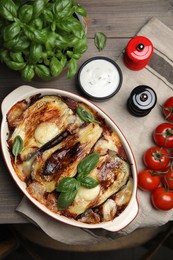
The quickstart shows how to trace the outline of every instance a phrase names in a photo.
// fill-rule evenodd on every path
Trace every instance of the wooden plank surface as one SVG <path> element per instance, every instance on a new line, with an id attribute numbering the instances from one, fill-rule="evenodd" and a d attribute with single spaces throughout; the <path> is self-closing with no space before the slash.
<path id="1" fill-rule="evenodd" d="M 79 66 L 87 59 L 94 56 L 102 55 L 116 60 L 126 45 L 130 38 L 134 36 L 147 21 L 152 17 L 156 17 L 172 29 L 173 29 L 173 0 L 145 0 L 141 1 L 137 0 L 109 0 L 105 1 L 101 0 L 94 0 L 92 1 L 84 0 L 77 1 L 80 3 L 87 9 L 89 21 L 87 34 L 88 38 L 88 49 L 79 62 Z M 14 210 L 22 198 L 22 194 L 11 177 L 6 167 L 1 152 L 0 154 L 0 223 L 23 223 L 27 221 Z M 19 74 L 7 68 L 4 64 L 0 64 L 0 102 L 2 102 L 3 98 L 14 89 L 19 86 L 27 83 L 22 80 Z M 29 83 L 31 85 L 35 87 L 41 87 L 45 88 L 48 87 L 64 89 L 78 93 L 78 87 L 76 83 L 76 76 L 71 81 L 67 80 L 64 72 L 58 79 L 49 82 L 33 81 Z M 105 33 L 108 37 L 105 49 L 99 53 L 94 44 L 94 37 L 95 33 L 100 31 Z"/>

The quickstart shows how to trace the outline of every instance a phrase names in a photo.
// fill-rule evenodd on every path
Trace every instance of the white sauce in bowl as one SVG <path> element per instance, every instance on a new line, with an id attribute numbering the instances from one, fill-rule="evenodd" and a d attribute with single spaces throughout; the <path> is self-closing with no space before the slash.
<path id="1" fill-rule="evenodd" d="M 119 88 L 122 80 L 119 69 L 115 66 L 117 65 L 112 62 L 108 60 L 110 59 L 100 58 L 94 58 L 85 63 L 82 67 L 80 71 L 79 78 L 80 85 L 84 92 L 96 98 L 105 98 L 111 96 L 118 91 Z"/>

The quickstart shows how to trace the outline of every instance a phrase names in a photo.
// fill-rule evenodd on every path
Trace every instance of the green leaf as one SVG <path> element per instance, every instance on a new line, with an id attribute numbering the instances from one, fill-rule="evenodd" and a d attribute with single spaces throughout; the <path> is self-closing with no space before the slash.
<path id="1" fill-rule="evenodd" d="M 98 181 L 89 176 L 84 177 L 82 176 L 77 180 L 81 182 L 79 183 L 86 188 L 90 189 L 95 187 L 99 184 Z"/>
<path id="2" fill-rule="evenodd" d="M 8 60 L 4 62 L 6 63 L 6 65 L 11 69 L 16 71 L 20 71 L 20 70 L 24 69 L 24 68 L 26 65 L 26 63 L 22 62 L 17 62 Z"/>
<path id="3" fill-rule="evenodd" d="M 41 44 L 33 43 L 30 48 L 30 52 L 29 59 L 32 64 L 35 63 L 37 63 L 40 59 L 42 56 L 42 46 Z"/>
<path id="4" fill-rule="evenodd" d="M 47 39 L 46 40 L 47 34 L 46 36 L 46 31 L 41 30 L 43 31 L 41 31 L 31 26 L 25 25 L 24 28 L 24 32 L 26 36 L 30 41 L 38 43 L 45 43 Z"/>
<path id="5" fill-rule="evenodd" d="M 15 157 L 15 163 L 18 155 L 19 155 L 23 148 L 23 140 L 22 139 L 19 135 L 15 137 L 12 147 L 12 153 Z"/>
<path id="6" fill-rule="evenodd" d="M 39 64 L 35 66 L 35 72 L 37 76 L 44 80 L 50 79 L 51 78 L 50 71 L 45 65 Z"/>
<path id="7" fill-rule="evenodd" d="M 53 77 L 56 77 L 62 72 L 63 68 L 63 67 L 60 61 L 55 57 L 53 57 L 50 62 L 50 70 Z"/>
<path id="8" fill-rule="evenodd" d="M 56 34 L 54 32 L 50 32 L 48 35 L 45 45 L 47 50 L 50 50 L 54 48 L 56 44 Z"/>
<path id="9" fill-rule="evenodd" d="M 71 177 L 66 177 L 62 179 L 61 179 L 57 187 L 56 186 L 56 191 L 59 192 L 65 192 L 72 191 L 79 188 L 80 184 L 75 178 Z"/>
<path id="10" fill-rule="evenodd" d="M 31 25 L 32 27 L 37 29 L 40 30 L 43 28 L 43 22 L 41 18 L 35 18 L 37 19 L 33 19 L 30 23 L 30 27 Z"/>
<path id="11" fill-rule="evenodd" d="M 34 66 L 32 65 L 26 65 L 24 69 L 21 71 L 21 75 L 23 79 L 27 81 L 31 81 L 33 78 L 35 74 L 34 70 Z"/>
<path id="12" fill-rule="evenodd" d="M 83 54 L 87 49 L 87 38 L 85 34 L 82 39 L 77 39 L 79 40 L 75 43 L 74 48 L 74 52 L 77 53 Z"/>
<path id="13" fill-rule="evenodd" d="M 88 122 L 95 122 L 99 124 L 100 122 L 96 120 L 95 119 L 94 115 L 92 114 L 93 113 L 87 110 L 83 107 L 82 106 L 78 106 L 76 111 L 79 116 L 83 121 Z"/>
<path id="14" fill-rule="evenodd" d="M 43 16 L 45 21 L 50 22 L 48 23 L 52 23 L 54 19 L 54 17 L 52 11 L 47 9 L 44 9 Z"/>
<path id="15" fill-rule="evenodd" d="M 98 153 L 92 153 L 90 154 L 81 161 L 78 165 L 77 169 L 79 176 L 80 179 L 81 175 L 85 176 L 89 174 L 96 166 L 99 160 L 100 156 Z"/>
<path id="16" fill-rule="evenodd" d="M 62 55 L 60 62 L 63 68 L 64 68 L 67 62 L 67 57 L 64 55 Z"/>
<path id="17" fill-rule="evenodd" d="M 3 62 L 4 61 L 5 62 L 9 60 L 10 59 L 9 54 L 10 53 L 6 50 L 1 50 L 0 52 L 0 56 Z"/>
<path id="18" fill-rule="evenodd" d="M 17 35 L 16 37 L 11 40 L 4 43 L 4 47 L 5 47 L 10 50 L 15 51 L 22 51 L 28 48 L 30 44 L 30 43 L 26 37 L 24 36 Z"/>
<path id="19" fill-rule="evenodd" d="M 5 19 L 9 21 L 14 21 L 17 16 L 17 8 L 15 4 L 12 0 L 1 0 L 0 3 L 0 15 Z"/>
<path id="20" fill-rule="evenodd" d="M 85 33 L 84 28 L 80 21 L 77 19 L 73 17 L 69 17 L 69 18 L 67 17 L 66 19 L 61 22 L 59 22 L 57 23 L 57 27 L 58 27 L 64 31 L 67 32 L 72 33 L 77 37 L 81 39 L 83 38 L 81 37 L 83 37 Z"/>
<path id="21" fill-rule="evenodd" d="M 71 79 L 77 72 L 78 68 L 76 60 L 73 58 L 71 58 L 69 62 L 67 75 L 67 79 Z"/>
<path id="22" fill-rule="evenodd" d="M 66 53 L 69 58 L 73 58 L 77 60 L 81 58 L 81 54 L 76 53 L 72 53 L 74 52 L 68 50 Z"/>
<path id="23" fill-rule="evenodd" d="M 41 0 L 35 0 L 33 4 L 33 18 L 35 18 L 39 17 L 42 12 L 44 11 L 45 1 Z"/>
<path id="24" fill-rule="evenodd" d="M 21 29 L 18 23 L 14 22 L 15 23 L 9 24 L 9 25 L 5 27 L 3 37 L 5 41 L 9 41 L 13 39 L 14 37 L 18 35 Z"/>
<path id="25" fill-rule="evenodd" d="M 86 17 L 87 15 L 87 13 L 85 9 L 79 4 L 78 3 L 75 7 L 75 12 L 82 16 Z"/>
<path id="26" fill-rule="evenodd" d="M 22 52 L 10 52 L 10 56 L 13 61 L 23 63 L 24 61 L 22 54 Z"/>
<path id="27" fill-rule="evenodd" d="M 31 21 L 33 13 L 33 6 L 31 5 L 26 4 L 22 5 L 19 9 L 18 14 L 19 18 L 22 22 L 27 23 Z"/>
<path id="28" fill-rule="evenodd" d="M 71 205 L 77 194 L 77 190 L 78 191 L 76 188 L 75 190 L 67 192 L 61 192 L 58 198 L 57 204 L 58 202 L 58 208 L 59 210 L 63 210 L 67 208 Z"/>
<path id="29" fill-rule="evenodd" d="M 101 32 L 97 32 L 95 35 L 94 39 L 95 45 L 99 51 L 103 50 L 105 48 L 106 44 L 107 38 L 105 34 Z"/>
<path id="30" fill-rule="evenodd" d="M 64 19 L 62 18 L 70 16 L 74 13 L 73 2 L 72 0 L 58 0 L 60 1 L 56 1 L 53 5 L 53 11 L 55 15 L 56 19 Z"/>

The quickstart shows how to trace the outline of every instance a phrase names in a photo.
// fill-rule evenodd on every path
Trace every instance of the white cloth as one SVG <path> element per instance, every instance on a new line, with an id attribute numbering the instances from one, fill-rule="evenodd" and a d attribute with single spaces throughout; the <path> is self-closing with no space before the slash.
<path id="1" fill-rule="evenodd" d="M 152 138 L 152 132 L 156 126 L 164 121 L 160 106 L 168 97 L 173 96 L 173 53 L 172 49 L 173 43 L 173 31 L 157 19 L 153 18 L 139 31 L 138 35 L 143 35 L 150 39 L 154 46 L 154 53 L 149 64 L 143 69 L 139 71 L 134 71 L 130 70 L 125 66 L 121 55 L 117 61 L 123 73 L 123 83 L 119 92 L 112 98 L 106 101 L 97 103 L 97 105 L 107 113 L 121 129 L 129 143 L 134 153 L 139 171 L 144 168 L 142 160 L 142 156 L 145 150 L 154 145 Z M 24 197 L 17 209 L 17 211 L 23 214 L 36 224 L 41 227 L 42 230 L 55 240 L 68 244 L 88 244 L 115 239 L 120 236 L 131 232 L 138 228 L 146 227 L 159 226 L 173 220 L 173 210 L 167 211 L 161 211 L 154 208 L 150 201 L 150 193 L 138 190 L 139 212 L 136 218 L 125 228 L 119 232 L 111 232 L 99 229 L 100 230 L 88 230 L 69 226 L 52 219 L 29 202 L 27 198 Z M 147 85 L 154 89 L 157 95 L 157 103 L 153 110 L 146 116 L 138 118 L 133 116 L 127 111 L 126 104 L 128 98 L 132 90 L 139 85 Z"/>

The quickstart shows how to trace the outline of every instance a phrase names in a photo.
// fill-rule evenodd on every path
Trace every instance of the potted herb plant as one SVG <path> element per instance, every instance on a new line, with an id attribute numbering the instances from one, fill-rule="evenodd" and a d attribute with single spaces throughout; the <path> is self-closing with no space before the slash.
<path id="1" fill-rule="evenodd" d="M 87 39 L 85 30 L 85 26 L 81 22 L 79 17 L 86 17 L 86 11 L 80 4 L 76 3 L 72 0 L 38 0 L 25 2 L 19 0 L 15 1 L 11 0 L 0 0 L 0 59 L 12 70 L 20 71 L 21 75 L 24 80 L 31 81 L 35 76 L 44 80 L 48 80 L 59 76 L 65 67 L 67 67 L 67 79 L 71 79 L 78 70 L 77 61 L 87 49 Z"/>

